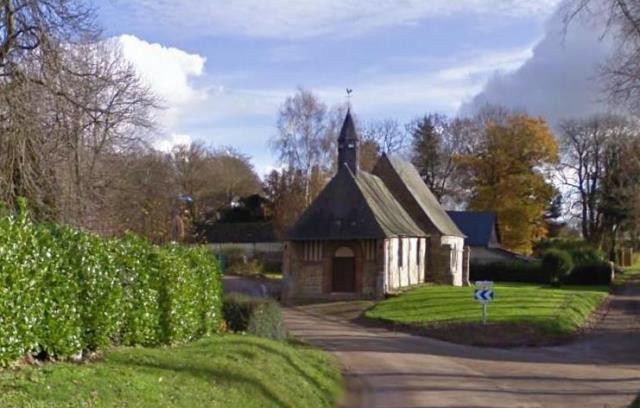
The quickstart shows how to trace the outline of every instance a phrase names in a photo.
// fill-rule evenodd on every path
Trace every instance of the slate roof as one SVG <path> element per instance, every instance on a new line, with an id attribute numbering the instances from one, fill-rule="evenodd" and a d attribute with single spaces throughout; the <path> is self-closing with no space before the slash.
<path id="1" fill-rule="evenodd" d="M 388 156 L 385 153 L 380 160 L 388 160 L 391 165 L 417 203 L 439 232 L 444 235 L 453 236 L 464 237 L 463 233 L 456 225 L 447 214 L 431 191 L 429 189 L 420 176 L 416 168 L 410 163 L 397 157 Z"/>
<path id="2" fill-rule="evenodd" d="M 499 245 L 496 226 L 497 218 L 495 212 L 465 211 L 447 211 L 448 215 L 459 228 L 467 236 L 466 243 L 470 246 L 482 246 L 487 247 Z"/>
<path id="3" fill-rule="evenodd" d="M 377 239 L 381 238 L 403 236 L 422 237 L 427 235 L 415 223 L 402 206 L 398 203 L 379 177 L 360 170 L 355 176 L 347 166 L 343 166 L 299 219 L 288 234 L 289 239 L 296 240 Z"/>
<path id="4" fill-rule="evenodd" d="M 373 239 L 391 237 L 427 237 L 433 230 L 432 224 L 440 234 L 461 237 L 465 237 L 448 216 L 421 178 L 412 164 L 399 159 L 382 156 L 372 175 L 358 169 L 357 143 L 355 143 L 355 156 L 350 149 L 348 159 L 354 161 L 350 166 L 346 157 L 340 158 L 346 152 L 339 147 L 339 161 L 344 163 L 318 196 L 305 211 L 288 233 L 288 240 L 324 240 Z M 345 142 L 359 139 L 357 134 L 350 111 L 348 111 L 339 136 L 339 146 Z"/>
<path id="5" fill-rule="evenodd" d="M 416 224 L 407 212 L 394 197 L 380 178 L 372 174 L 363 171 L 359 171 L 358 175 L 355 179 L 380 226 L 387 236 L 425 236 L 425 233 Z"/>
<path id="6" fill-rule="evenodd" d="M 349 108 L 347 113 L 340 132 L 338 139 L 339 142 L 349 140 L 357 140 L 358 136 L 356 131 L 354 122 Z"/>

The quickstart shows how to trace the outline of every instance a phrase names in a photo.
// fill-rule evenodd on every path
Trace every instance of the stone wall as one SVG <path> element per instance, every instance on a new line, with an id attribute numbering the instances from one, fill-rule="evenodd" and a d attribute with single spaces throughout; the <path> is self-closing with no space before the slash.
<path id="1" fill-rule="evenodd" d="M 463 273 L 465 261 L 464 256 L 464 239 L 459 237 L 449 236 L 442 236 L 440 245 L 435 245 L 431 248 L 433 261 L 430 265 L 431 267 L 427 274 L 427 280 L 435 283 L 459 286 L 463 286 Z"/>
<path id="2" fill-rule="evenodd" d="M 310 297 L 319 296 L 322 294 L 323 266 L 322 260 L 302 262 L 304 258 L 304 245 L 292 242 L 287 242 L 284 247 L 283 256 L 283 299 L 297 298 L 300 293 Z"/>
<path id="3" fill-rule="evenodd" d="M 382 274 L 384 256 L 382 255 L 384 241 L 358 240 L 348 241 L 314 241 L 314 251 L 309 251 L 309 244 L 304 242 L 287 242 L 284 247 L 283 260 L 283 297 L 285 301 L 292 302 L 299 300 L 329 300 L 345 298 L 373 298 L 380 297 L 382 286 L 379 278 Z M 343 293 L 337 294 L 332 292 L 332 279 L 333 257 L 336 250 L 341 247 L 349 247 L 355 255 L 355 283 L 356 291 L 352 293 Z M 319 252 L 317 248 L 317 244 L 321 246 Z"/>

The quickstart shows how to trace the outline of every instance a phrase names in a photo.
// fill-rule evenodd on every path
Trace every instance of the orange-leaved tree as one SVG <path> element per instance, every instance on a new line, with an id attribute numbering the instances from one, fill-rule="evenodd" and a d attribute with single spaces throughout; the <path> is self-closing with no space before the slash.
<path id="1" fill-rule="evenodd" d="M 484 210 L 496 212 L 503 246 L 512 250 L 527 254 L 531 253 L 533 242 L 547 235 L 544 219 L 545 209 L 553 198 L 555 190 L 546 174 L 550 166 L 558 161 L 558 148 L 556 140 L 543 119 L 535 118 L 522 114 L 510 114 L 503 118 L 487 123 L 472 151 L 459 155 L 457 159 L 463 172 L 466 186 L 470 191 L 469 207 L 473 210 Z"/>

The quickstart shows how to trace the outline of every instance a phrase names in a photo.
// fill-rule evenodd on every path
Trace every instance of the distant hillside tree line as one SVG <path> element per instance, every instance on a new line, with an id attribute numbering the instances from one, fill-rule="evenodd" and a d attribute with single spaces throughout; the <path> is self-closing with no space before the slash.
<path id="1" fill-rule="evenodd" d="M 543 119 L 499 106 L 486 106 L 473 116 L 451 118 L 441 114 L 429 113 L 402 125 L 397 120 L 387 119 L 373 123 L 363 123 L 356 117 L 356 125 L 361 138 L 360 164 L 362 169 L 370 171 L 381 153 L 397 154 L 411 160 L 430 189 L 446 207 L 495 212 L 498 216 L 501 237 L 504 247 L 524 253 L 531 253 L 535 242 L 550 235 L 579 234 L 596 247 L 610 251 L 623 239 L 637 240 L 640 230 L 640 176 L 640 134 L 637 120 L 627 117 L 603 114 L 562 121 L 553 131 Z M 295 95 L 287 99 L 280 113 L 278 131 L 271 146 L 283 167 L 266 176 L 263 189 L 270 200 L 276 223 L 284 234 L 324 186 L 336 169 L 335 145 L 346 106 L 337 106 L 330 110 L 310 90 L 300 89 Z"/>

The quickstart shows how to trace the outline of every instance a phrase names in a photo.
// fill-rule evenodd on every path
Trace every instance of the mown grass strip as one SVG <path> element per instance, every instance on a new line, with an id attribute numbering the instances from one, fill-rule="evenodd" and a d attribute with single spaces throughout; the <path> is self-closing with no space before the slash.
<path id="1" fill-rule="evenodd" d="M 158 407 L 162 406 L 181 407 L 334 407 L 342 394 L 342 380 L 339 368 L 333 357 L 316 349 L 299 344 L 272 341 L 251 336 L 222 335 L 178 347 L 164 348 L 118 348 L 108 351 L 102 361 L 78 365 L 70 363 L 49 364 L 44 366 L 0 371 L 0 407 Z"/>
<path id="2" fill-rule="evenodd" d="M 517 284 L 499 284 L 494 287 L 496 299 L 488 305 L 489 323 L 523 324 L 535 326 L 549 334 L 562 335 L 574 333 L 586 321 L 607 296 L 608 288 L 603 286 L 587 287 L 570 286 L 555 288 L 539 285 Z M 366 317 L 393 323 L 409 324 L 458 323 L 478 323 L 481 319 L 480 305 L 473 298 L 473 287 L 425 286 L 407 292 L 379 303 L 366 313 Z"/>

